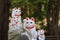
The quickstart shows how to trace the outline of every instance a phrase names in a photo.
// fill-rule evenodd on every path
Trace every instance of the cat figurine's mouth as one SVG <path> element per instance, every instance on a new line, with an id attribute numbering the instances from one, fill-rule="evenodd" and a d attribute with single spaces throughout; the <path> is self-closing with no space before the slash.
<path id="1" fill-rule="evenodd" d="M 30 29 L 34 28 L 34 26 L 28 26 L 25 28 Z"/>
<path id="2" fill-rule="evenodd" d="M 15 14 L 15 16 L 20 16 L 20 14 Z"/>

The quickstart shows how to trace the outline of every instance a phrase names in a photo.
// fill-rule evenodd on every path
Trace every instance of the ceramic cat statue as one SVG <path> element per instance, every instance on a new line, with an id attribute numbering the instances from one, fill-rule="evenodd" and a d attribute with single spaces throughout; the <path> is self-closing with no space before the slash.
<path id="1" fill-rule="evenodd" d="M 43 30 L 38 30 L 38 39 L 41 40 L 45 40 L 45 34 L 44 36 L 45 31 L 42 29 Z"/>
<path id="2" fill-rule="evenodd" d="M 37 33 L 35 25 L 35 19 L 32 17 L 31 19 L 27 17 L 25 17 L 27 18 L 23 20 L 24 22 L 23 21 L 24 25 L 24 29 L 26 30 L 25 34 L 29 37 L 29 40 L 37 40 Z"/>
<path id="3" fill-rule="evenodd" d="M 18 30 L 20 33 L 20 31 L 22 27 L 21 16 L 21 8 L 16 8 L 16 7 L 12 9 L 12 16 L 11 14 L 12 17 L 11 22 L 9 24 L 9 29 L 12 30 L 13 29 L 14 30 Z M 14 27 L 13 25 L 14 23 Z"/>

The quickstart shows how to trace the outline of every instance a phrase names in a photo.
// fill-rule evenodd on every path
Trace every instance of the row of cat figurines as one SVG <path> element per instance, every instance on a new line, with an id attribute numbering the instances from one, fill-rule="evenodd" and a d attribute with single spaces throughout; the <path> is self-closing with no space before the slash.
<path id="1" fill-rule="evenodd" d="M 14 27 L 13 26 L 11 27 L 10 25 L 11 31 L 12 29 L 17 30 L 19 31 L 18 32 L 22 33 L 20 31 L 24 28 L 23 32 L 24 30 L 24 32 L 21 34 L 26 35 L 28 36 L 30 40 L 37 40 L 37 38 L 38 36 L 38 39 L 43 40 L 45 40 L 45 33 L 44 35 L 45 31 L 44 30 L 40 30 L 36 31 L 35 20 L 32 16 L 32 18 L 26 17 L 27 18 L 23 19 L 23 23 L 21 23 Z M 22 25 L 21 26 L 21 24 L 22 24 Z M 20 30 L 18 30 L 18 29 L 19 29 Z"/>
<path id="2" fill-rule="evenodd" d="M 41 40 L 45 40 L 45 36 L 44 33 L 45 31 L 44 30 L 40 30 L 36 31 L 35 21 L 34 17 L 31 18 L 27 17 L 24 19 L 23 20 L 23 24 L 21 21 L 21 12 L 20 8 L 16 9 L 17 8 L 13 8 L 12 13 L 12 18 L 10 23 L 9 26 L 10 31 L 15 30 L 16 31 L 17 30 L 20 34 L 23 28 L 24 30 L 23 31 L 25 32 L 21 33 L 27 35 L 30 40 L 37 40 L 37 35 L 38 37 L 38 39 Z"/>
<path id="3" fill-rule="evenodd" d="M 36 31 L 35 20 L 33 16 L 32 18 L 26 17 L 27 18 L 23 20 L 24 26 L 23 24 L 25 31 L 26 29 L 25 33 L 22 33 L 28 36 L 30 40 L 37 40 L 37 36 L 39 40 L 45 40 L 45 33 L 44 35 L 45 31 L 43 29 Z"/>

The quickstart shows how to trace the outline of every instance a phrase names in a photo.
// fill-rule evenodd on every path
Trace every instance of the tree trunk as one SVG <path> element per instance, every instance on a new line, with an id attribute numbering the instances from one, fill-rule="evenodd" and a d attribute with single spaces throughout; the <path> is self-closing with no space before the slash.
<path id="1" fill-rule="evenodd" d="M 55 8 L 53 8 L 52 17 L 53 21 L 52 19 L 52 25 L 54 33 L 54 35 L 56 35 L 57 37 L 58 33 L 58 24 L 59 12 L 59 0 L 55 1 L 54 4 Z"/>
<path id="2" fill-rule="evenodd" d="M 59 1 L 57 0 L 58 1 L 54 0 L 50 0 L 49 2 L 47 15 L 47 26 L 49 35 L 56 35 L 57 37 L 58 33 L 58 18 L 59 12 L 58 14 L 59 10 Z M 51 15 L 49 14 L 52 14 L 52 22 L 50 21 L 50 17 Z M 52 9 L 52 13 L 51 11 Z"/>
<path id="3" fill-rule="evenodd" d="M 47 15 L 46 13 L 47 21 L 47 27 L 48 35 L 50 30 L 50 28 L 49 30 L 50 24 L 50 17 L 49 13 L 50 15 L 49 9 L 49 5 L 47 8 Z"/>
<path id="4" fill-rule="evenodd" d="M 52 35 L 52 32 L 51 23 L 50 19 L 51 15 L 51 10 L 52 12 L 51 8 L 52 9 L 51 5 L 52 7 L 51 3 L 52 4 L 49 0 L 49 2 L 47 6 L 47 15 L 46 13 L 47 21 L 47 27 L 48 35 Z"/>
<path id="5" fill-rule="evenodd" d="M 47 26 L 49 33 L 49 35 L 53 35 L 58 37 L 58 25 L 59 13 L 59 7 L 60 3 L 59 5 L 60 0 L 51 0 L 49 1 L 50 5 L 49 3 L 50 6 L 48 6 L 48 10 L 47 17 Z M 51 15 L 49 14 L 52 14 L 52 22 L 50 21 L 50 17 Z M 57 40 L 59 39 L 57 38 L 56 38 Z M 52 13 L 51 11 L 52 9 Z"/>
<path id="6" fill-rule="evenodd" d="M 52 17 L 53 21 L 52 19 L 52 25 L 54 33 L 54 35 L 58 37 L 58 25 L 59 13 L 59 2 L 60 4 L 59 0 L 58 0 L 54 3 L 55 7 L 53 10 Z M 58 40 L 58 38 L 56 39 Z"/>

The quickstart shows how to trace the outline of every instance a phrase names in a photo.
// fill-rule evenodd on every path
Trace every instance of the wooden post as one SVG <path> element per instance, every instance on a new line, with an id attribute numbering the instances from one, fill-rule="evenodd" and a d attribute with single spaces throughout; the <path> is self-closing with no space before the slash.
<path id="1" fill-rule="evenodd" d="M 8 40 L 8 9 L 7 4 L 7 0 L 0 0 L 0 40 Z"/>

